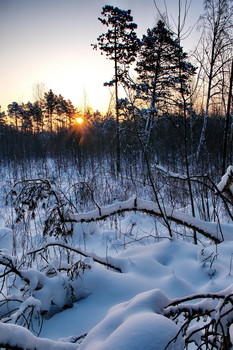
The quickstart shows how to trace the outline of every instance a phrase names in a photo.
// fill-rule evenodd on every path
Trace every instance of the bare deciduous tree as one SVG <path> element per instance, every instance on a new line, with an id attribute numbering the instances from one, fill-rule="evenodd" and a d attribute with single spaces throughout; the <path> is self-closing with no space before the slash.
<path id="1" fill-rule="evenodd" d="M 196 155 L 196 158 L 199 159 L 204 144 L 208 118 L 211 104 L 214 103 L 214 99 L 221 93 L 222 81 L 221 73 L 225 70 L 226 66 L 231 60 L 231 55 L 229 54 L 232 50 L 232 37 L 233 6 L 231 0 L 204 0 L 204 4 L 205 12 L 201 19 L 201 24 L 204 28 L 202 40 L 202 52 L 197 53 L 196 57 L 201 67 L 204 78 L 204 83 L 206 86 L 206 99 L 203 123 L 199 142 Z"/>

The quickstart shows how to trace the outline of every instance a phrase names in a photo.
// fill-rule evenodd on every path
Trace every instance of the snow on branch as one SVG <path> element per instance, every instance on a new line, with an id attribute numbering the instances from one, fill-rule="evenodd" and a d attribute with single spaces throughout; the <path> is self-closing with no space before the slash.
<path id="1" fill-rule="evenodd" d="M 161 171 L 167 175 L 167 176 L 178 179 L 183 180 L 187 180 L 187 176 L 183 175 L 184 174 L 175 173 L 171 171 L 170 171 L 164 167 L 160 165 L 157 165 L 156 163 L 155 168 L 160 171 Z"/>
<path id="2" fill-rule="evenodd" d="M 174 209 L 170 207 L 164 206 L 162 209 L 154 202 L 134 197 L 128 200 L 120 202 L 117 202 L 106 207 L 99 208 L 95 210 L 89 212 L 83 213 L 79 213 L 70 215 L 70 221 L 77 222 L 87 222 L 103 220 L 113 215 L 122 213 L 130 211 L 137 211 L 145 213 L 152 216 L 160 217 L 165 218 L 171 221 L 197 231 L 205 237 L 212 240 L 216 243 L 220 243 L 223 239 L 219 237 L 220 231 L 219 227 L 219 223 L 213 222 L 209 222 L 203 221 L 194 217 L 190 215 Z M 227 237 L 223 237 L 231 240 L 231 237 L 228 233 L 229 230 L 233 226 L 224 224 L 224 227 L 226 230 Z"/>
<path id="3" fill-rule="evenodd" d="M 191 175 L 188 177 L 185 175 L 177 173 L 170 171 L 164 167 L 159 165 L 155 165 L 156 169 L 162 172 L 167 176 L 174 179 L 188 181 L 186 180 L 194 181 L 204 186 L 215 193 L 215 194 L 219 196 L 224 203 L 225 209 L 232 221 L 233 219 L 231 209 L 228 205 L 232 206 L 233 202 L 233 166 L 229 166 L 225 174 L 217 186 L 214 182 L 209 176 L 208 174 L 202 175 Z M 224 195 L 227 194 L 227 197 Z"/>
<path id="4" fill-rule="evenodd" d="M 94 261 L 107 267 L 117 271 L 119 272 L 123 272 L 122 271 L 119 267 L 112 265 L 114 264 L 109 263 L 109 258 L 107 259 L 97 256 L 95 253 L 89 253 L 84 251 L 79 248 L 75 248 L 69 245 L 64 243 L 65 242 L 59 243 L 58 241 L 54 241 L 46 244 L 41 247 L 37 248 L 39 249 L 32 250 L 27 253 L 27 255 L 35 254 L 51 246 L 59 246 L 75 252 L 85 257 L 91 258 Z"/>
<path id="5" fill-rule="evenodd" d="M 232 297 L 232 285 L 231 285 L 222 291 L 217 293 L 207 293 L 191 295 L 187 297 L 174 300 L 165 307 L 164 314 L 166 317 L 170 317 L 174 320 L 181 316 L 183 314 L 184 318 L 181 324 L 179 334 L 181 331 L 185 339 L 186 344 L 193 342 L 201 349 L 201 345 L 212 344 L 217 349 L 229 349 L 229 335 L 226 330 L 232 323 L 233 316 Z M 176 335 L 169 343 L 176 339 Z"/>
<path id="6" fill-rule="evenodd" d="M 68 350 L 77 349 L 77 344 L 53 341 L 48 339 L 38 338 L 35 336 L 28 330 L 23 327 L 17 325 L 9 324 L 5 324 L 0 321 L 0 335 L 1 333 L 0 346 L 2 348 L 9 349 L 25 350 L 23 349 L 32 350 L 36 349 L 39 350 L 43 350 L 47 349 L 52 350 Z"/>
<path id="7" fill-rule="evenodd" d="M 222 176 L 221 180 L 217 186 L 218 190 L 221 192 L 225 192 L 230 199 L 233 204 L 233 166 L 229 166 L 227 169 L 226 173 Z"/>

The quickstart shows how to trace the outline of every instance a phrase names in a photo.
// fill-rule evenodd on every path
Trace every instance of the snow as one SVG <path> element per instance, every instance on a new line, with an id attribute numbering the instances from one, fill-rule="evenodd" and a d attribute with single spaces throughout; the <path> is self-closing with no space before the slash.
<path id="1" fill-rule="evenodd" d="M 17 325 L 5 324 L 0 322 L 0 345 L 3 346 L 6 344 L 10 346 L 25 349 L 29 349 L 46 350 L 44 349 L 53 350 L 68 350 L 77 349 L 77 345 L 68 343 L 58 342 L 46 339 L 38 338 L 32 335 L 32 333 L 26 329 Z"/>
<path id="2" fill-rule="evenodd" d="M 49 338 L 56 341 L 46 343 L 46 349 L 76 349 L 81 350 L 102 349 L 124 350 L 135 349 L 163 349 L 171 339 L 175 337 L 179 329 L 175 323 L 162 315 L 163 309 L 174 299 L 196 293 L 211 292 L 219 292 L 233 284 L 233 269 L 231 272 L 230 266 L 233 250 L 232 244 L 226 241 L 219 244 L 206 247 L 197 246 L 179 239 L 164 239 L 154 243 L 136 242 L 127 246 L 119 245 L 117 253 L 113 247 L 115 241 L 111 240 L 108 253 L 109 261 L 122 268 L 122 273 L 107 269 L 90 258 L 86 258 L 91 265 L 91 269 L 86 271 L 74 286 L 81 299 L 73 307 L 55 315 L 51 318 L 44 321 L 44 326 L 40 338 L 33 337 L 30 332 L 17 326 L 1 324 L 4 335 L 3 341 L 9 341 L 8 334 L 14 334 L 14 344 L 28 344 L 22 339 L 26 338 L 31 345 L 27 345 L 29 349 L 36 345 L 38 350 L 44 347 L 47 340 L 41 338 Z M 38 283 L 45 284 L 47 289 L 35 292 L 35 297 L 48 307 L 48 301 L 53 299 L 52 295 L 61 296 L 62 290 L 58 277 L 49 278 L 46 285 L 44 278 L 38 271 L 32 269 L 24 272 L 26 278 L 30 280 L 32 290 Z M 91 245 L 97 250 L 96 256 L 103 252 L 103 244 L 105 239 L 113 234 L 113 230 L 105 231 L 105 236 L 100 234 L 100 229 L 93 230 L 92 225 L 86 244 Z M 146 216 L 136 214 L 130 214 L 123 221 L 126 227 L 132 222 L 138 224 L 147 225 L 148 231 L 151 223 Z M 78 336 L 88 332 L 85 339 L 79 344 L 64 343 L 63 340 L 74 335 Z M 184 347 L 183 341 L 180 337 L 170 345 L 170 349 L 180 349 Z M 12 327 L 10 333 L 4 331 L 7 326 Z M 88 227 L 84 227 L 88 233 Z M 50 244 L 54 242 L 49 239 Z"/>
<path id="3" fill-rule="evenodd" d="M 168 169 L 160 165 L 157 165 L 156 163 L 155 168 L 158 170 L 163 172 L 169 176 L 173 178 L 181 179 L 183 180 L 187 179 L 187 176 L 182 175 L 178 173 L 175 173 L 171 171 L 168 171 Z"/>
<path id="4" fill-rule="evenodd" d="M 172 350 L 181 350 L 185 348 L 184 339 L 180 329 L 180 323 L 169 318 L 169 313 L 179 310 L 180 305 L 172 305 L 180 299 L 202 294 L 203 298 L 199 300 L 189 300 L 182 304 L 188 310 L 204 310 L 207 306 L 211 311 L 211 316 L 217 321 L 229 306 L 224 300 L 233 291 L 233 226 L 230 222 L 221 224 L 221 231 L 217 222 L 207 222 L 165 205 L 161 210 L 155 202 L 136 197 L 123 201 L 115 201 L 113 204 L 84 213 L 77 213 L 69 216 L 75 223 L 74 236 L 58 239 L 51 237 L 42 240 L 40 244 L 36 243 L 30 251 L 24 253 L 24 258 L 32 257 L 32 266 L 27 269 L 20 266 L 19 271 L 23 280 L 28 281 L 27 288 L 23 289 L 19 282 L 19 275 L 14 282 L 16 288 L 15 295 L 11 295 L 13 305 L 18 309 L 6 319 L 1 316 L 1 320 L 8 323 L 0 322 L 0 347 L 5 345 L 32 350 L 52 349 L 101 350 L 162 350 L 166 348 Z M 13 246 L 13 235 L 11 230 L 2 227 L 0 231 L 0 243 L 1 275 L 8 266 L 17 266 L 17 259 L 11 255 Z M 45 316 L 41 333 L 38 338 L 30 331 L 19 325 L 13 324 L 29 308 L 33 308 L 34 314 L 42 312 Z M 199 245 L 194 245 L 190 234 L 186 235 L 179 232 L 171 238 L 158 219 L 164 214 L 176 223 L 198 228 Z M 70 268 L 72 260 L 67 259 L 68 250 L 74 262 L 82 261 L 88 267 L 76 278 L 68 279 L 64 271 Z M 187 348 L 190 350 L 201 344 L 199 331 L 193 334 L 205 320 L 201 319 L 191 324 L 187 332 L 196 343 Z M 40 260 L 35 258 L 45 250 L 52 257 L 46 269 L 39 271 Z M 117 221 L 97 221 L 111 214 L 122 213 Z M 228 179 L 224 176 L 218 186 L 219 191 L 223 190 Z M 215 293 L 216 299 L 209 298 L 208 293 Z M 6 312 L 6 304 L 0 308 L 1 313 Z M 230 326 L 230 336 L 233 341 L 233 327 Z M 17 294 L 17 289 L 25 292 Z M 231 312 L 228 319 L 221 322 L 231 320 Z M 213 243 L 216 237 L 219 243 Z M 54 274 L 47 273 L 54 269 Z M 233 169 L 229 168 L 228 176 Z M 79 339 L 75 344 L 71 342 Z M 35 236 L 35 242 L 39 242 Z"/>
<path id="5" fill-rule="evenodd" d="M 217 187 L 220 192 L 224 191 L 228 185 L 229 182 L 230 184 L 230 190 L 232 194 L 233 192 L 232 180 L 233 172 L 233 166 L 229 166 L 227 169 L 226 173 L 222 176 L 221 180 L 218 184 Z"/>
<path id="6" fill-rule="evenodd" d="M 233 273 L 229 274 L 231 257 L 233 250 L 233 246 L 228 242 L 224 242 L 218 245 L 218 254 L 212 265 L 211 258 L 216 251 L 216 245 L 211 245 L 205 248 L 177 239 L 170 240 L 161 240 L 160 242 L 148 245 L 139 245 L 125 249 L 111 257 L 116 262 L 121 263 L 123 273 L 119 273 L 112 270 L 108 270 L 94 262 L 91 269 L 82 276 L 82 281 L 76 285 L 78 290 L 85 298 L 77 302 L 74 308 L 62 312 L 45 321 L 45 326 L 42 331 L 42 336 L 53 339 L 66 338 L 74 334 L 79 335 L 89 332 L 79 349 L 92 349 L 95 342 L 95 349 L 119 349 L 128 349 L 140 349 L 143 341 L 143 349 L 152 349 L 151 342 L 163 344 L 175 336 L 177 332 L 177 326 L 170 320 L 161 315 L 162 309 L 174 299 L 196 293 L 211 292 L 219 292 L 233 284 Z M 172 344 L 171 349 L 183 349 L 181 338 L 176 344 Z M 110 249 L 112 255 L 114 250 Z M 133 331 L 134 327 L 137 331 Z"/>
<path id="7" fill-rule="evenodd" d="M 151 350 L 155 349 L 159 350 L 163 350 L 171 339 L 176 336 L 179 329 L 174 322 L 163 316 L 150 312 L 136 312 L 131 316 L 127 315 L 127 307 L 120 315 L 114 310 L 110 310 L 110 314 L 96 327 L 92 330 L 86 339 L 84 340 L 79 349 L 82 350 L 90 350 L 94 349 L 99 350 L 105 350 L 109 349 L 116 350 L 127 350 L 131 349 L 140 350 L 142 349 L 147 350 Z M 179 350 L 185 345 L 180 337 L 175 343 L 168 347 L 168 349 Z"/>
<path id="8" fill-rule="evenodd" d="M 135 197 L 133 197 L 128 200 L 115 203 L 106 207 L 99 207 L 99 208 L 89 212 L 70 215 L 71 220 L 78 222 L 82 222 L 84 221 L 89 222 L 98 220 L 102 220 L 107 217 L 111 215 L 128 211 L 135 211 L 145 212 L 152 216 L 165 217 L 171 220 L 180 224 L 196 230 L 205 236 L 212 239 L 219 243 L 223 238 L 227 240 L 233 240 L 232 229 L 232 225 L 224 224 L 220 229 L 219 222 L 211 222 L 203 221 L 186 213 L 167 206 L 161 206 L 154 202 Z"/>
<path id="9" fill-rule="evenodd" d="M 0 249 L 6 249 L 10 254 L 12 253 L 13 245 L 13 231 L 11 229 L 7 228 L 0 228 Z"/>
<path id="10" fill-rule="evenodd" d="M 37 299 L 41 301 L 41 306 L 43 311 L 49 310 L 51 303 L 53 303 L 61 307 L 64 306 L 63 302 L 65 299 L 66 290 L 65 281 L 62 277 L 58 276 L 51 278 L 45 276 L 45 275 L 34 269 L 30 269 L 30 270 L 22 272 L 24 277 L 29 279 L 30 283 L 30 289 L 32 290 L 37 289 L 38 284 L 40 287 L 40 289 L 35 291 L 34 294 Z"/>

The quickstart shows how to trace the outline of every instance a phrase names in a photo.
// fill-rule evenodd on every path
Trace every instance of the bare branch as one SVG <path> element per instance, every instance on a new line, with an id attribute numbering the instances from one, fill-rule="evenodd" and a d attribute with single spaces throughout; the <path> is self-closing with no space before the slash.
<path id="1" fill-rule="evenodd" d="M 51 246 L 59 246 L 66 249 L 76 252 L 78 254 L 83 255 L 81 256 L 92 258 L 93 260 L 94 261 L 107 267 L 115 270 L 119 272 L 123 272 L 122 271 L 119 267 L 113 265 L 108 262 L 107 263 L 107 259 L 99 257 L 96 254 L 92 253 L 88 253 L 83 251 L 83 250 L 75 248 L 65 243 L 53 242 L 54 243 L 49 243 L 39 248 L 28 252 L 27 255 L 30 255 L 35 254 Z"/>

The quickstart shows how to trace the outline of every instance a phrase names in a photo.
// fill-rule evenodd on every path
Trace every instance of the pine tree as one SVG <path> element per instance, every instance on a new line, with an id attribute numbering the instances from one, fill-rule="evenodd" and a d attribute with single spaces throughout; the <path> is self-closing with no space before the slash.
<path id="1" fill-rule="evenodd" d="M 43 130 L 43 113 L 42 111 L 40 102 L 37 101 L 33 103 L 29 102 L 26 105 L 27 110 L 32 119 L 33 125 L 34 123 L 34 128 L 35 132 L 40 132 L 38 131 Z"/>
<path id="2" fill-rule="evenodd" d="M 2 113 L 1 110 L 1 105 L 0 108 L 0 130 L 5 127 L 6 127 L 6 115 L 4 111 Z M 1 133 L 0 135 L 1 137 Z"/>
<path id="3" fill-rule="evenodd" d="M 21 128 L 24 133 L 28 132 L 32 132 L 33 123 L 32 118 L 32 114 L 31 114 L 29 109 L 28 108 L 28 104 L 22 104 L 21 109 Z M 30 105 L 30 102 L 29 103 Z"/>
<path id="4" fill-rule="evenodd" d="M 57 104 L 57 96 L 53 93 L 54 92 L 50 89 L 48 93 L 45 93 L 45 108 L 47 112 L 48 116 L 48 118 L 50 126 L 50 132 L 54 131 L 53 130 L 53 115 L 55 108 Z"/>
<path id="5" fill-rule="evenodd" d="M 22 126 L 23 110 L 22 106 L 20 105 L 16 102 L 12 102 L 9 106 L 8 104 L 8 116 L 13 119 L 12 122 L 12 123 L 16 129 L 17 130 L 19 130 Z"/>
<path id="6" fill-rule="evenodd" d="M 173 38 L 173 33 L 168 30 L 163 22 L 159 21 L 156 27 L 147 30 L 147 35 L 143 35 L 139 56 L 139 60 L 135 69 L 138 73 L 137 96 L 145 102 L 148 113 L 146 127 L 147 132 L 151 127 L 154 116 L 158 114 L 159 110 L 166 111 L 171 109 L 174 110 L 175 102 L 175 98 L 178 92 L 188 93 L 188 82 L 190 78 L 195 72 L 195 67 L 187 61 L 187 54 L 183 50 L 179 43 L 179 41 Z"/>
<path id="7" fill-rule="evenodd" d="M 107 26 L 109 28 L 107 33 L 102 34 L 97 38 L 98 44 L 93 45 L 94 49 L 98 48 L 103 52 L 104 52 L 109 59 L 114 61 L 114 79 L 104 85 L 110 86 L 115 84 L 116 113 L 117 131 L 117 171 L 120 172 L 120 155 L 119 132 L 119 117 L 118 94 L 118 82 L 124 82 L 130 65 L 135 61 L 139 45 L 139 40 L 135 32 L 137 25 L 133 22 L 133 18 L 131 15 L 131 10 L 122 10 L 116 7 L 106 5 L 102 10 L 103 18 L 99 18 L 102 24 Z"/>
<path id="8" fill-rule="evenodd" d="M 76 109 L 71 101 L 69 99 L 65 102 L 67 102 L 66 111 L 66 127 L 71 127 L 75 119 Z"/>

